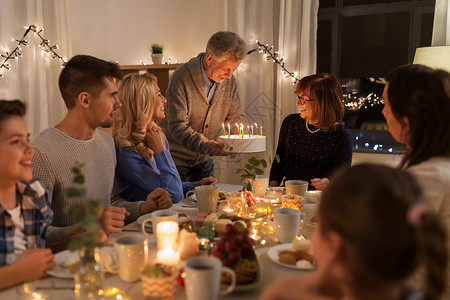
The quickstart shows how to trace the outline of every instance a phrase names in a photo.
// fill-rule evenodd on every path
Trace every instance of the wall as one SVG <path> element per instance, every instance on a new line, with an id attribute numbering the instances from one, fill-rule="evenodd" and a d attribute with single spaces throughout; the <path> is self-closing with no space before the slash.
<path id="1" fill-rule="evenodd" d="M 207 0 L 173 0 L 169 1 L 161 0 L 135 0 L 131 1 L 115 0 L 79 0 L 75 1 L 68 1 L 69 20 L 71 29 L 73 54 L 89 54 L 107 60 L 117 61 L 121 64 L 139 64 L 141 59 L 147 63 L 151 62 L 149 47 L 153 42 L 165 44 L 164 56 L 171 56 L 179 62 L 185 62 L 200 52 L 204 51 L 208 38 L 218 30 L 215 19 L 215 1 Z"/>

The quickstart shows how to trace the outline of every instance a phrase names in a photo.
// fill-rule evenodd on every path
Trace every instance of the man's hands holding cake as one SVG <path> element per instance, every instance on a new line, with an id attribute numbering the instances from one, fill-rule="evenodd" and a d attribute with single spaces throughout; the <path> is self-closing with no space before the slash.
<path id="1" fill-rule="evenodd" d="M 224 143 L 218 142 L 212 140 L 210 141 L 209 150 L 209 154 L 213 156 L 227 156 L 231 155 L 231 152 L 225 151 L 223 150 L 224 146 Z"/>

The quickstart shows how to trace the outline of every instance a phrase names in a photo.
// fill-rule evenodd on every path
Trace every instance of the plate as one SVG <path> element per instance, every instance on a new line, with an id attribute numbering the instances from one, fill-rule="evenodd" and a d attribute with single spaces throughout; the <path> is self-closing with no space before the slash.
<path id="1" fill-rule="evenodd" d="M 302 270 L 313 270 L 313 268 L 302 268 L 295 266 L 297 265 L 292 265 L 281 263 L 279 260 L 279 252 L 286 250 L 292 250 L 292 244 L 290 243 L 287 243 L 283 244 L 271 247 L 267 253 L 270 259 L 277 264 L 281 266 L 293 269 Z"/>
<path id="2" fill-rule="evenodd" d="M 70 271 L 68 267 L 63 267 L 63 263 L 70 259 L 74 263 L 79 261 L 79 251 L 64 250 L 64 251 L 55 254 L 55 258 L 54 260 L 56 264 L 54 268 L 47 270 L 47 274 L 55 277 L 62 278 L 72 278 L 75 276 Z M 106 259 L 106 254 L 111 252 L 115 249 L 109 246 L 105 246 L 100 248 L 99 255 L 99 263 L 103 272 L 106 272 L 106 267 L 105 263 Z M 115 267 L 115 263 L 113 259 L 110 258 L 110 263 L 113 268 Z"/>
<path id="3" fill-rule="evenodd" d="M 185 198 L 181 201 L 186 207 L 197 207 L 196 201 L 197 203 L 196 195 L 194 194 L 191 195 Z M 192 203 L 191 201 L 195 202 L 196 203 Z"/>
<path id="4" fill-rule="evenodd" d="M 139 225 L 142 225 L 145 220 L 153 218 L 152 217 L 152 213 L 149 213 L 141 216 L 136 220 Z M 188 216 L 186 217 L 179 217 L 178 222 L 181 227 L 193 219 Z M 146 225 L 145 225 L 148 230 L 152 230 L 152 226 L 151 222 L 147 222 Z"/>
<path id="5" fill-rule="evenodd" d="M 53 268 L 46 271 L 49 275 L 60 278 L 73 278 L 73 274 L 70 271 L 68 267 L 63 267 L 62 264 L 69 259 L 74 259 L 74 261 L 78 261 L 79 259 L 79 251 L 73 251 L 65 250 L 63 251 L 55 254 L 55 258 L 54 260 L 56 264 L 57 265 Z"/>
<path id="6" fill-rule="evenodd" d="M 143 215 L 137 218 L 139 219 L 136 220 L 139 225 L 142 225 L 145 220 L 153 218 L 152 217 L 152 213 L 148 213 L 148 214 Z M 147 223 L 146 226 L 152 228 L 151 223 Z"/>

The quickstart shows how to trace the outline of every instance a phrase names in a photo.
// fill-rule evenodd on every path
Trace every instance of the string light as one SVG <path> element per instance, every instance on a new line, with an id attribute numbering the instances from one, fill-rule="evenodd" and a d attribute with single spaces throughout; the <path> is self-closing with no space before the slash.
<path id="1" fill-rule="evenodd" d="M 164 56 L 163 59 L 162 63 L 161 64 L 165 65 L 178 64 L 178 60 L 174 60 L 174 62 L 172 57 L 169 57 L 167 61 L 164 60 L 165 58 Z M 147 63 L 145 62 L 141 59 L 139 63 L 142 65 L 146 66 L 147 65 L 151 65 L 155 64 L 153 62 Z"/>
<path id="2" fill-rule="evenodd" d="M 293 83 L 291 84 L 295 85 L 299 80 L 297 72 L 291 72 L 285 68 L 284 63 L 285 65 L 285 57 L 280 55 L 279 51 L 274 51 L 274 50 L 273 46 L 268 47 L 270 46 L 268 44 L 264 44 L 257 40 L 256 41 L 258 47 L 253 49 L 247 52 L 249 53 L 246 54 L 250 54 L 255 51 L 258 50 L 259 53 L 264 53 L 263 56 L 264 60 L 269 61 L 271 60 L 272 62 L 277 64 L 280 66 L 282 75 L 286 78 L 292 77 L 291 78 L 293 79 Z"/>
<path id="3" fill-rule="evenodd" d="M 58 45 L 51 45 L 49 40 L 43 38 L 42 34 L 43 28 L 39 29 L 36 25 L 30 25 L 25 32 L 20 40 L 15 40 L 17 43 L 17 45 L 12 52 L 5 52 L 5 54 L 0 54 L 4 59 L 0 66 L 0 70 L 3 69 L 11 70 L 11 65 L 8 61 L 11 59 L 19 60 L 17 59 L 22 56 L 22 54 L 18 51 L 22 51 L 22 46 L 28 47 L 30 42 L 25 37 L 31 32 L 37 35 L 41 40 L 40 44 L 38 46 L 42 48 L 42 52 L 49 55 L 52 60 L 56 58 L 63 62 L 61 66 L 63 68 L 66 62 L 63 57 L 60 56 L 55 50 L 59 49 Z M 0 73 L 0 77 L 4 77 L 4 75 Z"/>

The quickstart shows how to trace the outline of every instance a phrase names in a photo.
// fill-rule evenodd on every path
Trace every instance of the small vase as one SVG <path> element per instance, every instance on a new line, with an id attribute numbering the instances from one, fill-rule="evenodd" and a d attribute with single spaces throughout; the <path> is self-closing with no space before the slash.
<path id="1" fill-rule="evenodd" d="M 244 185 L 242 191 L 241 197 L 241 201 L 242 213 L 244 217 L 252 219 L 256 217 L 256 203 L 254 197 L 253 179 L 249 177 L 247 177 L 244 182 Z"/>
<path id="2" fill-rule="evenodd" d="M 162 64 L 163 54 L 161 53 L 154 53 L 150 56 L 152 57 L 153 64 Z"/>
<path id="3" fill-rule="evenodd" d="M 103 295 L 102 286 L 103 274 L 101 270 L 100 264 L 96 261 L 95 257 L 95 253 L 97 250 L 97 248 L 84 248 L 80 250 L 79 263 L 75 272 L 74 277 L 75 288 L 74 290 L 76 299 L 102 299 L 102 293 Z"/>

